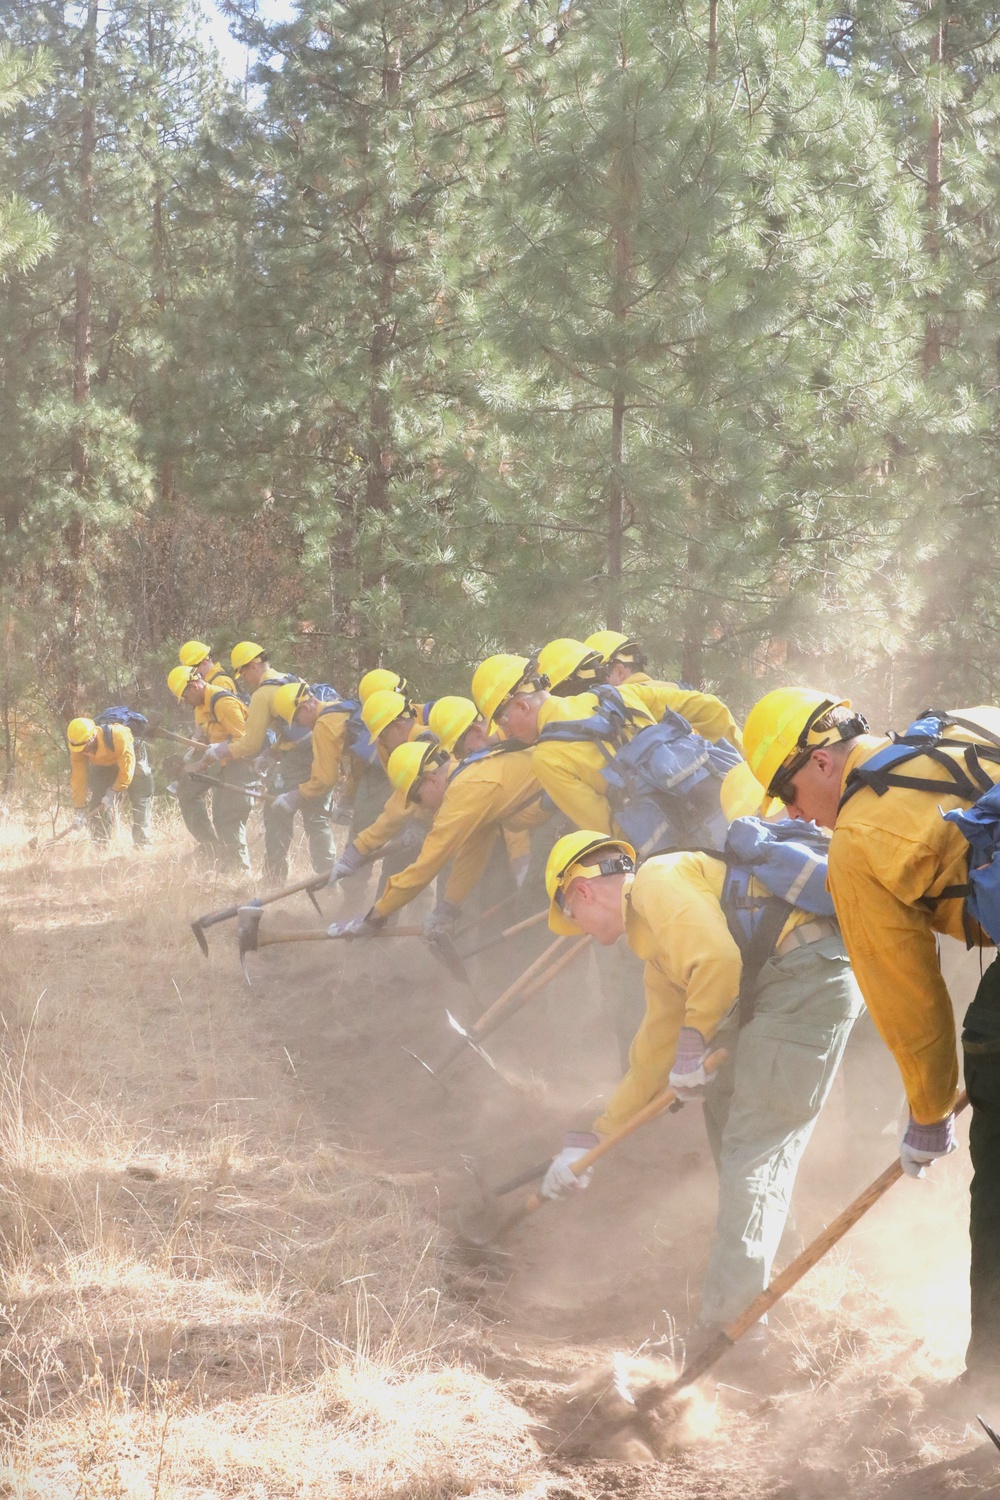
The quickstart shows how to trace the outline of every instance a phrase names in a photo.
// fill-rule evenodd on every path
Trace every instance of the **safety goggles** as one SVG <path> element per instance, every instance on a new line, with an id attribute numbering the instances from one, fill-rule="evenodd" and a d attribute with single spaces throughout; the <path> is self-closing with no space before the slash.
<path id="1" fill-rule="evenodd" d="M 808 738 L 815 724 L 831 709 L 840 706 L 835 700 L 824 700 L 811 714 L 799 734 L 797 743 L 799 748 L 779 768 L 766 789 L 768 796 L 779 799 L 787 805 L 794 799 L 794 781 L 811 759 L 814 751 L 869 731 L 869 723 L 863 715 L 856 713 L 843 723 L 833 726 L 823 739 L 809 745 Z"/>
<path id="2" fill-rule="evenodd" d="M 559 910 L 565 912 L 566 889 L 577 879 L 595 879 L 604 876 L 634 872 L 635 864 L 632 858 L 624 854 L 619 854 L 594 864 L 582 864 L 575 862 L 562 872 L 553 899 Z"/>
<path id="3" fill-rule="evenodd" d="M 429 746 L 422 761 L 420 769 L 407 794 L 406 801 L 408 805 L 416 802 L 422 785 L 426 777 L 448 761 L 449 757 L 447 753 L 440 749 Z"/>

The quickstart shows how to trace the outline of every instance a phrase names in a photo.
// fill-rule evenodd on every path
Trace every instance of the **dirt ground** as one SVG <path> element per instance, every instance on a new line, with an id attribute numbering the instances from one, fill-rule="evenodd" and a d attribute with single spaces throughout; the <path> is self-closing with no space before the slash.
<path id="1" fill-rule="evenodd" d="M 248 958 L 254 988 L 242 984 L 232 924 L 212 929 L 210 960 L 202 960 L 186 925 L 193 915 L 229 903 L 238 887 L 200 872 L 180 835 L 164 826 L 153 854 L 66 848 L 31 856 L 18 826 L 5 844 L 2 1017 L 7 1041 L 2 1139 L 9 1179 L 0 1199 L 3 1292 L 0 1493 L 19 1496 L 358 1497 L 530 1496 L 585 1500 L 728 1496 L 772 1500 L 1000 1495 L 1000 1457 L 965 1409 L 946 1410 L 942 1388 L 960 1369 L 967 1330 L 966 1150 L 936 1167 L 926 1181 L 898 1185 L 777 1310 L 766 1347 L 738 1347 L 680 1404 L 644 1419 L 621 1397 L 670 1380 L 694 1317 L 716 1209 L 713 1171 L 697 1106 L 663 1117 L 602 1162 L 589 1191 L 530 1215 L 487 1252 L 470 1252 L 459 1231 L 476 1223 L 480 1189 L 553 1154 L 567 1125 L 588 1122 L 617 1077 L 617 1050 L 588 955 L 489 1043 L 495 1069 L 467 1051 L 439 1085 L 404 1049 L 435 1063 L 454 1043 L 445 1009 L 467 1022 L 513 977 L 508 953 L 471 965 L 472 987 L 458 984 L 420 940 L 274 947 Z M 880 1047 L 857 1044 L 803 1163 L 784 1261 L 893 1158 L 897 1085 Z M 261 933 L 317 925 L 304 896 L 264 915 Z M 366 906 L 361 888 L 321 897 L 327 921 Z M 948 954 L 959 1004 L 978 972 L 964 955 Z M 858 1132 L 859 1100 L 869 1099 L 874 1123 Z"/>

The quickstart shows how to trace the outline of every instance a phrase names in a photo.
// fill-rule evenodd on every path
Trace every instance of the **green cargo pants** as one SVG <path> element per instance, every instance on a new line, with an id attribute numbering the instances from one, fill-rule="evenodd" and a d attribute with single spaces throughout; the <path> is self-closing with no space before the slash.
<path id="1" fill-rule="evenodd" d="M 971 1289 L 971 1336 L 966 1355 L 967 1370 L 976 1375 L 1000 1378 L 1000 958 L 984 972 L 974 1000 L 965 1015 L 962 1038 L 965 1082 L 971 1108 L 970 1151 L 974 1173 L 970 1187 Z"/>
<path id="2" fill-rule="evenodd" d="M 139 848 L 150 845 L 153 781 L 144 742 L 135 739 L 134 746 L 136 761 L 132 781 L 126 793 L 131 806 L 133 843 Z M 91 808 L 97 808 L 106 792 L 111 789 L 119 774 L 117 765 L 103 766 L 89 765 L 88 770 L 88 788 Z M 112 818 L 102 808 L 90 820 L 91 835 L 98 843 L 110 840 L 113 829 Z"/>
<path id="3" fill-rule="evenodd" d="M 283 885 L 288 879 L 288 858 L 294 832 L 294 815 L 267 803 L 264 810 L 265 848 L 265 874 L 270 882 Z M 319 798 L 312 798 L 302 804 L 300 815 L 308 841 L 313 869 L 318 873 L 331 867 L 335 858 L 335 841 L 329 818 L 332 794 Z M 277 760 L 276 770 L 269 783 L 269 790 L 280 793 L 294 789 L 309 779 L 312 765 L 311 738 L 283 752 Z"/>
<path id="4" fill-rule="evenodd" d="M 702 1291 L 701 1323 L 726 1324 L 767 1286 L 786 1219 L 799 1162 L 833 1082 L 852 1027 L 864 1006 L 840 936 L 832 934 L 771 959 L 762 970 L 756 986 L 756 1005 L 752 1020 L 739 1031 L 734 1016 L 717 1034 L 714 1042 L 729 1049 L 729 1060 L 705 1092 L 705 1123 L 719 1175 L 719 1200 L 716 1234 Z"/>

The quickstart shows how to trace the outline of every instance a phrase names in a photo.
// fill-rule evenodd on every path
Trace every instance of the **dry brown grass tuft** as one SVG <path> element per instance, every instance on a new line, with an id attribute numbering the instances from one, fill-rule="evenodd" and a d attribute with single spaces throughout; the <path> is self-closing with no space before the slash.
<path id="1" fill-rule="evenodd" d="M 323 1139 L 283 1050 L 273 1044 L 241 982 L 231 930 L 215 928 L 210 962 L 203 961 L 187 929 L 191 916 L 233 899 L 232 881 L 197 873 L 183 837 L 164 820 L 155 852 L 137 856 L 122 842 L 101 851 L 74 836 L 46 852 L 27 851 L 28 830 L 9 820 L 0 832 L 0 869 L 5 895 L 0 940 L 0 1156 L 0 1493 L 30 1500 L 207 1500 L 211 1497 L 356 1497 L 419 1500 L 520 1493 L 535 1453 L 521 1412 L 481 1375 L 450 1362 L 447 1349 L 471 1332 L 446 1294 L 435 1223 L 363 1161 Z"/>

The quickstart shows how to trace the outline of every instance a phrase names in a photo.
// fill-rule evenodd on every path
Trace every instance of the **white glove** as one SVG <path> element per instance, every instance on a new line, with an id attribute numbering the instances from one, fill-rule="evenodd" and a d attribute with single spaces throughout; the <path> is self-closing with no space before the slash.
<path id="1" fill-rule="evenodd" d="M 440 936 L 451 935 L 462 910 L 457 904 L 442 898 L 436 905 L 429 915 L 424 919 L 422 933 L 423 939 L 433 939 Z"/>
<path id="2" fill-rule="evenodd" d="M 303 800 L 300 791 L 296 788 L 281 794 L 273 799 L 272 807 L 293 814 L 298 810 Z"/>
<path id="3" fill-rule="evenodd" d="M 230 746 L 228 740 L 211 745 L 207 748 L 203 757 L 204 761 L 213 760 L 221 762 L 229 758 L 229 754 Z"/>
<path id="4" fill-rule="evenodd" d="M 542 1181 L 540 1192 L 544 1198 L 555 1199 L 565 1192 L 573 1189 L 582 1190 L 589 1186 L 592 1175 L 592 1167 L 577 1176 L 571 1169 L 572 1165 L 586 1155 L 600 1142 L 596 1134 L 588 1132 L 568 1132 L 564 1138 L 563 1147 L 550 1164 Z"/>
<path id="5" fill-rule="evenodd" d="M 348 843 L 331 868 L 328 884 L 334 886 L 340 879 L 351 875 L 368 862 L 367 857 L 352 844 Z"/>
<path id="6" fill-rule="evenodd" d="M 193 746 L 187 750 L 182 758 L 182 764 L 186 766 L 191 764 L 197 758 L 203 758 L 204 752 L 199 748 Z"/>
<path id="7" fill-rule="evenodd" d="M 81 809 L 74 812 L 71 826 L 75 830 L 84 830 L 87 826 L 88 820 L 86 812 Z"/>
<path id="8" fill-rule="evenodd" d="M 179 793 L 179 787 L 180 785 L 178 781 L 173 781 L 167 785 L 166 790 L 172 796 L 177 797 Z"/>
<path id="9" fill-rule="evenodd" d="M 364 915 L 331 924 L 326 931 L 329 938 L 344 938 L 371 937 L 377 934 L 385 925 L 388 919 L 384 917 L 375 916 L 372 911 Z"/>
<path id="10" fill-rule="evenodd" d="M 919 1125 L 910 1118 L 908 1126 L 900 1141 L 900 1161 L 905 1175 L 916 1178 L 924 1178 L 927 1167 L 933 1160 L 951 1153 L 957 1148 L 954 1131 L 954 1114 L 941 1121 L 931 1125 Z"/>
<path id="11" fill-rule="evenodd" d="M 99 806 L 109 812 L 114 811 L 117 801 L 117 793 L 112 789 L 106 792 L 102 798 Z"/>
<path id="12" fill-rule="evenodd" d="M 687 1102 L 702 1097 L 704 1090 L 712 1081 L 714 1074 L 705 1073 L 704 1062 L 708 1055 L 705 1040 L 696 1028 L 683 1026 L 679 1034 L 675 1058 L 668 1080 L 678 1099 Z"/>

